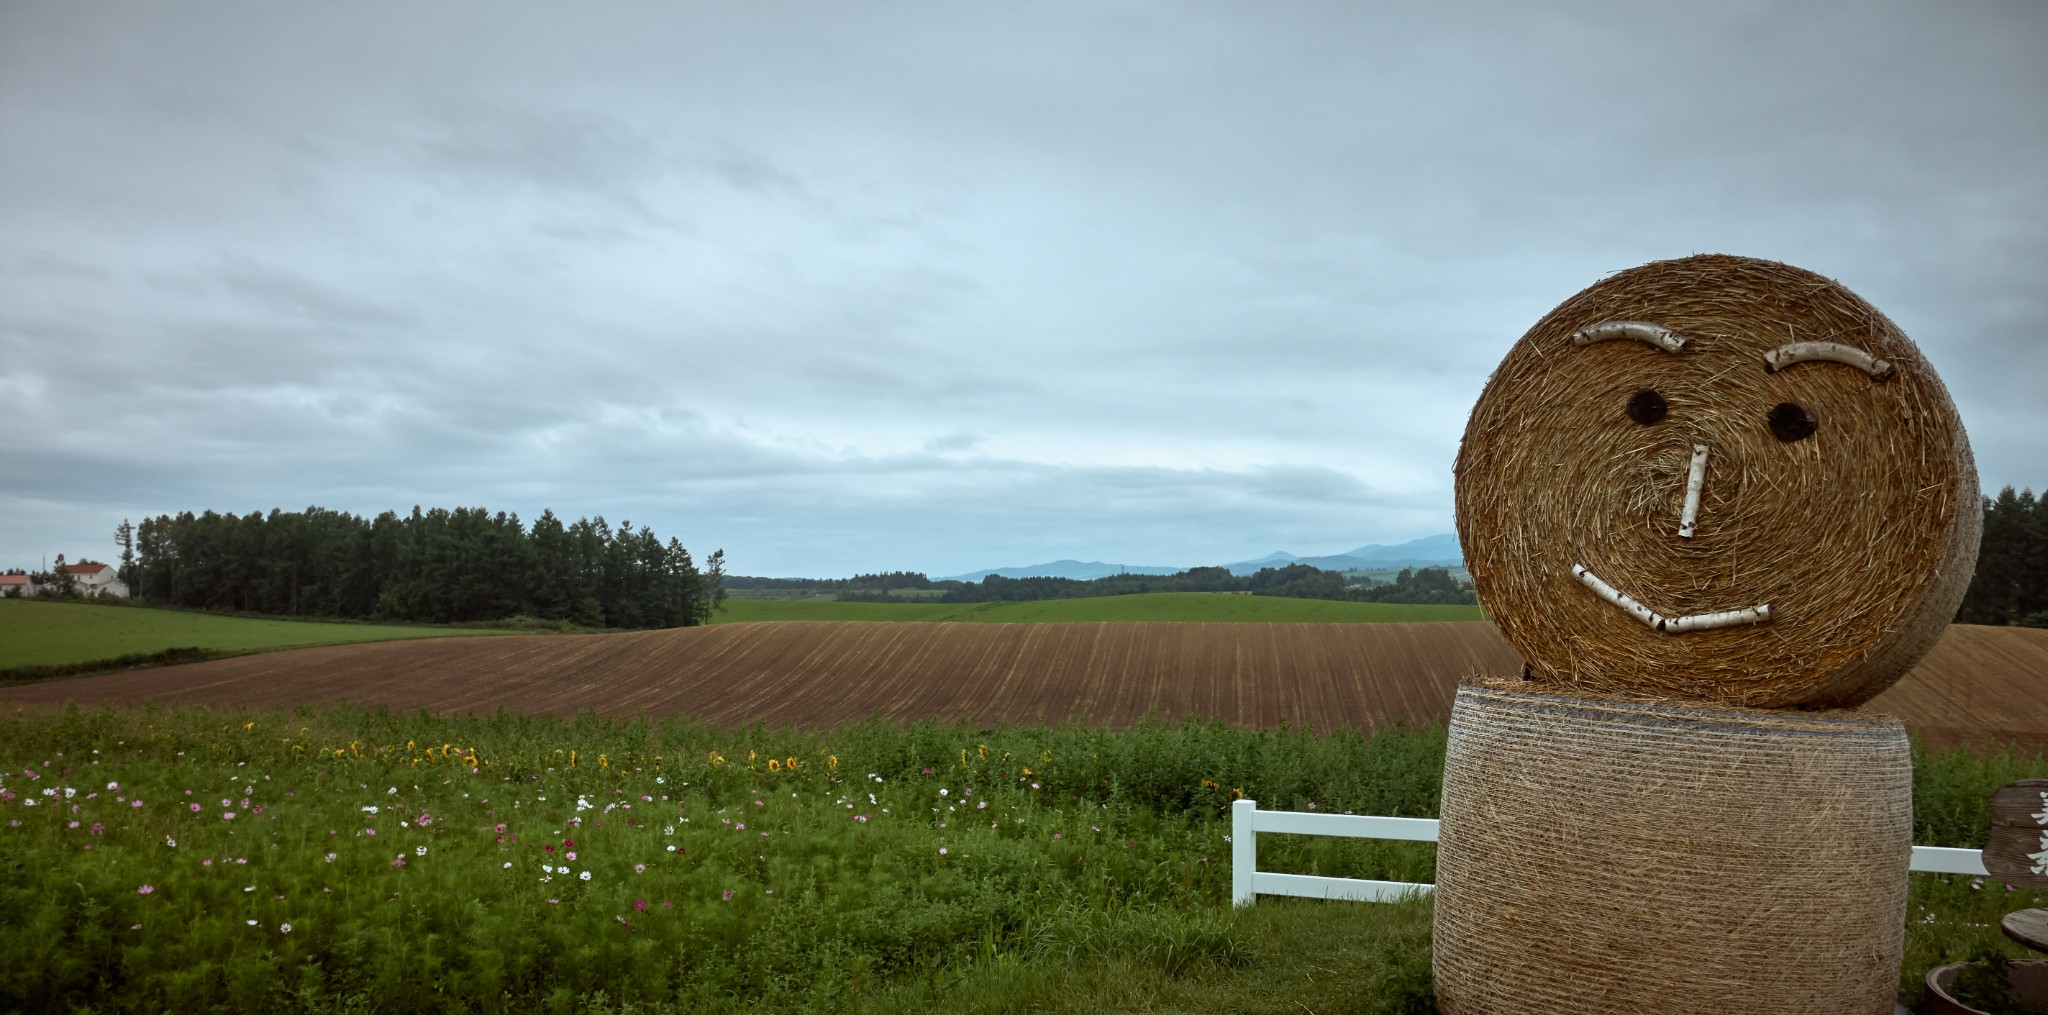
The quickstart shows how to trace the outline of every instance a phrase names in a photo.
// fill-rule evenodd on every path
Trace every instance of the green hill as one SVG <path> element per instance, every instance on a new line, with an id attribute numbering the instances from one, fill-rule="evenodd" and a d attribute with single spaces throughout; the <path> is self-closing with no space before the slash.
<path id="1" fill-rule="evenodd" d="M 167 609 L 0 599 L 0 671 L 27 666 L 60 666 L 121 657 L 148 655 L 175 648 L 196 648 L 218 655 L 284 648 L 411 638 L 492 634 L 487 630 L 243 618 Z"/>
<path id="2" fill-rule="evenodd" d="M 839 620 L 1015 623 L 1126 621 L 1273 622 L 1356 623 L 1482 620 L 1486 614 L 1477 606 L 1406 605 L 1191 592 L 1187 593 L 1157 593 L 1009 603 L 937 604 L 848 603 L 774 600 L 730 600 L 712 623 L 794 620 Z"/>

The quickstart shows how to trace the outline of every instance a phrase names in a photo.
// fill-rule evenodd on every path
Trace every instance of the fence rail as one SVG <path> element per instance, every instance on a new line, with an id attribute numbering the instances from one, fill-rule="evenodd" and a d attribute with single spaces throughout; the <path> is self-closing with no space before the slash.
<path id="1" fill-rule="evenodd" d="M 1256 841 L 1259 833 L 1293 834 L 1437 842 L 1439 822 L 1434 819 L 1344 815 L 1303 812 L 1259 810 L 1254 800 L 1240 799 L 1232 804 L 1232 901 L 1237 907 L 1252 903 L 1258 895 L 1281 895 L 1353 901 L 1388 901 L 1409 893 L 1425 893 L 1434 889 L 1432 884 L 1299 875 L 1256 870 Z M 1987 876 L 1980 850 L 1915 845 L 1910 871 Z"/>

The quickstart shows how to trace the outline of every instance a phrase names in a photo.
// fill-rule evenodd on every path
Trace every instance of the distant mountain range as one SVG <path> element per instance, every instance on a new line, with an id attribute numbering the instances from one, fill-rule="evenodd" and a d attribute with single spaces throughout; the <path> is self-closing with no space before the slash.
<path id="1" fill-rule="evenodd" d="M 1463 559 L 1455 534 L 1444 533 L 1394 545 L 1370 544 L 1336 555 L 1302 557 L 1280 550 L 1259 559 L 1223 564 L 1235 575 L 1248 575 L 1266 567 L 1283 567 L 1297 562 L 1328 570 L 1381 570 L 1414 567 L 1462 567 Z M 1174 574 L 1189 568 L 1152 565 L 1129 565 L 1065 559 L 1031 566 L 991 568 L 939 579 L 977 582 L 992 574 L 1008 578 L 1053 577 L 1089 580 L 1121 573 L 1155 575 Z"/>

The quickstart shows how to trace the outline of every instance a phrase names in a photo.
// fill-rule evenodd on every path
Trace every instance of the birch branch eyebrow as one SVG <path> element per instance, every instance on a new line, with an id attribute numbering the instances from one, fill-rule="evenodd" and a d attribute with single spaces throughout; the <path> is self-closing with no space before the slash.
<path id="1" fill-rule="evenodd" d="M 1679 352 L 1686 339 L 1669 329 L 1653 323 L 1637 321 L 1609 321 L 1592 325 L 1574 332 L 1572 338 L 1575 345 L 1582 346 L 1618 339 L 1631 339 L 1655 346 L 1669 352 Z"/>
<path id="2" fill-rule="evenodd" d="M 1801 341 L 1782 345 L 1764 354 L 1766 370 L 1773 373 L 1798 363 L 1816 361 L 1840 363 L 1862 370 L 1875 382 L 1888 381 L 1896 372 L 1895 365 L 1887 360 L 1876 358 L 1864 350 L 1840 343 L 1821 341 Z"/>

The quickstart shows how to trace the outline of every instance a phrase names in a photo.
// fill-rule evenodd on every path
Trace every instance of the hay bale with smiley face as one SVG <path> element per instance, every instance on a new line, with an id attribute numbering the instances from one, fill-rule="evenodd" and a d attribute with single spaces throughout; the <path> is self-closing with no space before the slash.
<path id="1" fill-rule="evenodd" d="M 1670 696 L 1765 708 L 1854 706 L 1884 690 L 1926 654 L 1954 614 L 1974 567 L 1982 513 L 1964 428 L 1940 379 L 1905 334 L 1875 308 L 1829 278 L 1773 261 L 1703 254 L 1622 271 L 1584 290 L 1548 314 L 1513 346 L 1471 413 L 1455 469 L 1459 535 L 1479 598 L 1536 679 L 1562 688 Z"/>

